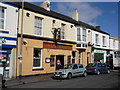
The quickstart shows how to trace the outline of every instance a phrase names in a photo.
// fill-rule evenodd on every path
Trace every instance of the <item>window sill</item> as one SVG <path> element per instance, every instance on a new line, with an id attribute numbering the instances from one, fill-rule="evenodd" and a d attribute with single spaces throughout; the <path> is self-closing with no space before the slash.
<path id="1" fill-rule="evenodd" d="M 94 46 L 101 46 L 97 44 L 97 45 Z"/>
<path id="2" fill-rule="evenodd" d="M 32 71 L 43 70 L 45 69 L 43 68 L 33 68 Z"/>
<path id="3" fill-rule="evenodd" d="M 104 46 L 102 47 L 106 47 L 108 46 Z"/>

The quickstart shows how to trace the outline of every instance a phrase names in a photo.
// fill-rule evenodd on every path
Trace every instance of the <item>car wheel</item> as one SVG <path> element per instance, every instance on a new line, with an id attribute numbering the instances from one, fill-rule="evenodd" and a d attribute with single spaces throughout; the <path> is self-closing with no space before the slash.
<path id="1" fill-rule="evenodd" d="M 70 73 L 69 72 L 67 78 L 70 79 L 72 78 L 72 74 Z"/>
<path id="2" fill-rule="evenodd" d="M 83 75 L 85 78 L 87 76 L 87 72 L 84 72 Z"/>
<path id="3" fill-rule="evenodd" d="M 107 72 L 109 75 L 110 71 L 110 70 L 108 70 Z"/>
<path id="4" fill-rule="evenodd" d="M 97 72 L 97 75 L 101 74 L 100 73 L 99 69 Z"/>

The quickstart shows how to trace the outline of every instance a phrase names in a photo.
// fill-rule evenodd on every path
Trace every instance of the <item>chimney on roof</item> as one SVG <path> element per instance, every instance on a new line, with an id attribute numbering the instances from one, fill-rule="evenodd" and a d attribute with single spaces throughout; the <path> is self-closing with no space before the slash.
<path id="1" fill-rule="evenodd" d="M 78 21 L 78 9 L 76 7 L 75 12 L 72 13 L 72 18 L 77 21 Z"/>
<path id="2" fill-rule="evenodd" d="M 100 30 L 102 28 L 99 26 L 95 26 L 97 27 L 95 28 Z"/>
<path id="3" fill-rule="evenodd" d="M 41 3 L 41 7 L 49 11 L 50 11 L 50 1 L 48 0 L 46 0 Z"/>

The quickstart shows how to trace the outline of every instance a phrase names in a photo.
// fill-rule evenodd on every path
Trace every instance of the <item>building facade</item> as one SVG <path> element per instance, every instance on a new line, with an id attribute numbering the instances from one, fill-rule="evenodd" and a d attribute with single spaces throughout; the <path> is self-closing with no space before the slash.
<path id="1" fill-rule="evenodd" d="M 93 44 L 92 49 L 92 62 L 95 62 L 100 61 L 106 63 L 107 59 L 108 58 L 106 58 L 109 53 L 110 53 L 109 46 L 109 36 L 111 36 L 107 33 L 98 31 L 93 31 L 92 29 L 92 46 Z"/>
<path id="2" fill-rule="evenodd" d="M 77 52 L 76 48 L 76 44 L 75 39 L 76 41 L 75 32 L 75 25 L 73 24 L 77 24 L 77 21 L 74 20 L 69 17 L 65 16 L 55 12 L 51 11 L 48 12 L 48 10 L 42 8 L 29 3 L 25 3 L 27 2 L 23 3 L 25 4 L 23 12 L 22 11 L 21 7 L 21 3 L 12 3 L 12 5 L 20 6 L 19 7 L 19 12 L 18 10 L 19 16 L 18 35 L 18 50 L 17 55 L 20 56 L 21 46 L 21 30 L 22 30 L 23 30 L 22 47 L 22 62 L 18 57 L 17 64 L 17 75 L 18 77 L 21 73 L 20 72 L 20 63 L 22 63 L 22 76 L 31 75 L 41 74 L 52 73 L 57 69 L 57 60 L 60 60 L 62 66 L 66 64 L 77 63 L 79 62 L 76 59 L 77 54 L 75 53 Z M 21 26 L 22 22 L 23 24 L 23 28 L 21 29 Z M 23 23 L 22 21 L 22 17 L 23 19 Z"/>
<path id="3" fill-rule="evenodd" d="M 97 61 L 101 61 L 105 63 L 106 63 L 108 59 L 107 56 L 108 56 L 110 52 L 109 47 L 109 39 L 110 35 L 107 33 L 99 29 L 88 24 L 82 22 L 78 20 L 78 14 L 77 10 L 73 13 L 73 17 L 72 18 L 58 13 L 51 10 L 50 9 L 50 4 L 49 0 L 46 0 L 46 1 L 42 3 L 40 7 L 30 3 L 24 2 L 22 3 L 21 2 L 9 2 L 10 7 L 14 7 L 13 12 L 15 9 L 16 13 L 16 15 L 14 11 L 13 14 L 16 16 L 11 16 L 6 22 L 10 21 L 12 18 L 12 21 L 15 20 L 14 22 L 10 23 L 10 27 L 4 30 L 9 30 L 9 32 L 4 34 L 6 34 L 8 38 L 9 37 L 13 37 L 17 38 L 14 43 L 15 43 L 15 47 L 8 49 L 12 51 L 11 52 L 6 48 L 5 48 L 0 52 L 6 52 L 4 51 L 9 52 L 8 56 L 13 51 L 14 54 L 10 57 L 15 57 L 13 60 L 15 61 L 11 64 L 11 67 L 14 67 L 14 75 L 19 76 L 23 76 L 41 74 L 52 73 L 59 68 L 57 66 L 59 60 L 62 66 L 66 65 L 64 64 L 80 63 L 85 65 L 85 66 L 89 63 L 93 63 Z M 13 75 L 13 71 L 10 71 L 12 72 L 8 75 Z M 24 3 L 24 7 L 22 9 L 22 4 Z M 2 29 L 0 33 L 3 33 Z M 5 47 L 2 43 L 2 47 Z M 3 40 L 2 42 L 6 41 L 2 39 Z M 17 51 L 16 48 L 16 44 L 17 46 Z M 18 31 L 17 33 L 17 29 L 18 27 Z M 17 40 L 17 45 L 16 43 Z M 17 52 L 16 54 L 14 53 Z M 1 56 L 3 55 L 2 53 Z"/>
<path id="4" fill-rule="evenodd" d="M 110 53 L 109 64 L 111 68 L 111 69 L 120 68 L 120 38 L 112 37 L 110 37 L 110 51 L 111 49 Z"/>
<path id="5" fill-rule="evenodd" d="M 15 67 L 16 63 L 15 65 L 16 61 L 16 51 L 17 43 L 16 45 L 17 41 L 17 31 L 18 15 L 18 10 L 17 8 L 10 5 L 8 5 L 4 3 L 0 3 L 0 37 L 1 41 L 0 46 L 0 67 L 2 67 L 2 62 L 3 60 L 6 61 L 5 77 L 10 78 L 15 77 L 16 75 L 16 65 Z"/>

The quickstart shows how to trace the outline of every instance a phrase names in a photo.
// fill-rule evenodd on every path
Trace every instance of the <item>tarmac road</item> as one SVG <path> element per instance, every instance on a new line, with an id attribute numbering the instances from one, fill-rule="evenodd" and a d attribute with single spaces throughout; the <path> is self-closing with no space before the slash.
<path id="1" fill-rule="evenodd" d="M 52 79 L 47 81 L 43 81 L 31 83 L 23 84 L 21 85 L 11 86 L 7 88 L 118 88 L 120 83 L 119 81 L 120 75 L 119 75 L 120 73 L 118 72 L 111 72 L 110 74 L 106 74 L 94 75 L 89 75 L 86 77 L 75 77 L 69 80 L 65 79 L 66 80 L 60 80 L 54 79 L 56 80 Z"/>

